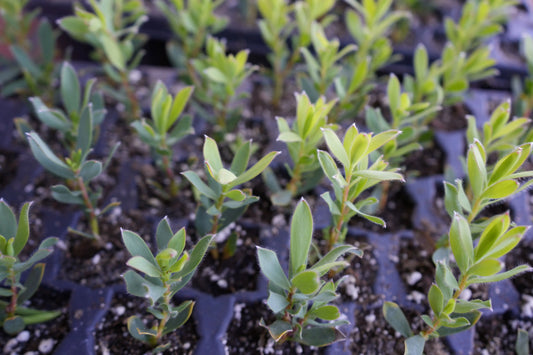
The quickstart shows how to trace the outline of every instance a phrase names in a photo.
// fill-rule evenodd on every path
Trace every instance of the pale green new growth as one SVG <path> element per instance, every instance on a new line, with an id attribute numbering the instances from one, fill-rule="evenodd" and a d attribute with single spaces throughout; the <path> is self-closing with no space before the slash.
<path id="1" fill-rule="evenodd" d="M 122 230 L 122 238 L 127 249 L 132 256 L 126 264 L 136 271 L 128 270 L 123 276 L 125 280 L 128 293 L 135 296 L 149 299 L 150 303 L 147 311 L 157 319 L 152 326 L 147 325 L 139 316 L 131 316 L 127 322 L 128 330 L 134 338 L 154 347 L 154 353 L 161 352 L 170 346 L 170 343 L 160 344 L 161 338 L 185 324 L 191 315 L 194 305 L 194 301 L 185 301 L 178 306 L 172 306 L 172 297 L 190 281 L 209 246 L 212 236 L 208 235 L 199 240 L 190 252 L 184 251 L 186 240 L 186 233 L 184 227 L 174 234 L 166 218 L 165 218 L 160 221 L 156 231 L 157 255 L 153 255 L 148 246 L 140 236 L 132 231 Z M 142 277 L 137 271 L 146 274 Z"/>
<path id="2" fill-rule="evenodd" d="M 132 123 L 133 128 L 137 131 L 141 140 L 152 148 L 155 156 L 161 160 L 160 163 L 169 180 L 169 195 L 174 198 L 178 192 L 178 186 L 175 181 L 175 177 L 172 168 L 172 147 L 186 135 L 194 133 L 192 126 L 192 116 L 188 115 L 180 117 L 191 96 L 194 88 L 189 86 L 181 89 L 173 98 L 164 84 L 159 80 L 153 90 L 151 106 L 151 121 L 139 120 Z"/>
<path id="3" fill-rule="evenodd" d="M 215 133 L 219 135 L 224 133 L 233 131 L 241 117 L 241 108 L 231 108 L 237 98 L 237 91 L 243 82 L 257 68 L 247 63 L 249 51 L 245 50 L 240 51 L 236 54 L 226 54 L 225 43 L 212 37 L 208 37 L 206 45 L 206 56 L 199 59 L 192 60 L 191 63 L 197 73 L 192 77 L 195 85 L 195 97 L 201 103 L 213 109 L 212 113 L 206 110 L 202 116 L 215 126 Z M 224 137 L 220 137 L 217 141 L 222 141 Z M 243 97 L 247 95 L 243 93 L 239 97 Z"/>
<path id="4" fill-rule="evenodd" d="M 16 334 L 23 330 L 27 325 L 43 322 L 56 318 L 61 312 L 57 311 L 41 311 L 21 306 L 34 295 L 40 285 L 46 264 L 37 262 L 52 254 L 52 249 L 58 238 L 48 238 L 42 241 L 36 251 L 25 261 L 19 260 L 19 255 L 28 242 L 30 229 L 28 216 L 31 203 L 25 203 L 21 209 L 18 221 L 10 206 L 4 200 L 0 198 L 0 297 L 8 300 L 0 300 L 0 323 L 7 334 Z M 21 280 L 21 274 L 29 269 L 23 284 Z"/>
<path id="5" fill-rule="evenodd" d="M 281 343 L 288 340 L 314 346 L 325 346 L 337 341 L 344 339 L 344 335 L 336 328 L 347 321 L 339 320 L 340 314 L 339 309 L 330 303 L 338 297 L 336 291 L 343 278 L 336 282 L 320 279 L 332 269 L 347 266 L 347 262 L 339 258 L 348 252 L 362 257 L 362 252 L 354 247 L 347 245 L 339 245 L 317 261 L 314 265 L 308 265 L 308 257 L 312 242 L 313 226 L 313 221 L 310 209 L 306 201 L 302 199 L 296 207 L 291 222 L 289 271 L 287 276 L 283 270 L 275 252 L 271 250 L 257 247 L 257 253 L 260 267 L 262 272 L 269 281 L 269 296 L 267 302 L 268 307 L 276 314 L 277 320 L 268 326 L 262 319 L 260 325 L 265 327 L 276 342 Z"/>
<path id="6" fill-rule="evenodd" d="M 337 101 L 326 102 L 325 97 L 320 97 L 313 105 L 305 92 L 296 95 L 297 107 L 296 117 L 291 128 L 285 118 L 277 117 L 277 124 L 279 132 L 278 140 L 286 143 L 288 151 L 293 162 L 293 168 L 287 167 L 291 179 L 283 189 L 282 188 L 271 170 L 265 171 L 264 177 L 265 181 L 273 193 L 272 198 L 273 203 L 277 205 L 288 205 L 293 197 L 315 187 L 323 176 L 317 157 L 317 148 L 323 141 L 323 135 L 321 129 L 327 128 L 336 129 L 336 125 L 328 124 L 328 116 Z"/>

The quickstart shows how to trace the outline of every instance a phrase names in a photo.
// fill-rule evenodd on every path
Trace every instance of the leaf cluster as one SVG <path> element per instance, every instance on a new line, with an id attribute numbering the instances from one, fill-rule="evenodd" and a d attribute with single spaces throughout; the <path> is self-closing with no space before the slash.
<path id="1" fill-rule="evenodd" d="M 306 201 L 302 199 L 296 207 L 291 221 L 289 270 L 286 276 L 275 252 L 271 250 L 257 247 L 258 258 L 261 271 L 269 281 L 269 296 L 266 304 L 277 315 L 277 320 L 268 326 L 261 320 L 261 325 L 267 328 L 272 337 L 276 342 L 293 341 L 312 346 L 326 346 L 345 337 L 336 327 L 347 322 L 339 319 L 340 315 L 339 309 L 330 303 L 338 297 L 336 293 L 337 288 L 342 279 L 337 282 L 325 281 L 321 279 L 330 269 L 347 266 L 346 260 L 337 260 L 348 252 L 362 257 L 362 252 L 354 247 L 346 245 L 339 245 L 321 258 L 312 266 L 308 265 L 308 257 L 312 242 L 313 226 L 313 221 L 310 209 Z"/>
<path id="2" fill-rule="evenodd" d="M 226 27 L 228 20 L 215 14 L 215 11 L 225 0 L 157 0 L 155 4 L 159 7 L 166 18 L 176 38 L 167 45 L 167 53 L 174 66 L 178 68 L 186 68 L 190 60 L 200 57 L 202 49 L 206 46 L 208 36 L 217 33 Z"/>
<path id="3" fill-rule="evenodd" d="M 236 152 L 229 169 L 224 167 L 217 144 L 212 138 L 206 136 L 203 151 L 205 165 L 207 172 L 207 184 L 195 171 L 187 171 L 181 174 L 197 189 L 200 196 L 200 205 L 196 213 L 195 226 L 200 236 L 209 233 L 214 234 L 223 229 L 242 215 L 249 204 L 257 201 L 259 197 L 253 196 L 251 189 L 239 189 L 235 187 L 250 181 L 265 170 L 279 152 L 270 152 L 248 169 L 251 150 L 251 140 L 242 144 Z"/>
<path id="4" fill-rule="evenodd" d="M 377 199 L 373 197 L 367 197 L 355 202 L 364 191 L 383 181 L 398 180 L 403 180 L 402 175 L 388 168 L 388 163 L 379 157 L 371 163 L 370 155 L 399 134 L 398 130 L 391 130 L 380 133 L 374 136 L 370 133 L 360 133 L 354 124 L 347 129 L 342 142 L 332 130 L 327 128 L 322 130 L 329 150 L 333 157 L 327 152 L 318 150 L 318 159 L 324 173 L 332 184 L 335 200 L 331 197 L 330 192 L 325 192 L 321 196 L 328 205 L 333 218 L 333 222 L 329 236 L 330 247 L 334 245 L 338 240 L 343 240 L 346 232 L 346 225 L 351 217 L 358 215 L 374 223 L 385 226 L 385 221 L 378 217 L 363 212 L 364 207 L 376 203 Z M 335 159 L 340 162 L 343 169 L 343 173 L 338 169 Z"/>
<path id="5" fill-rule="evenodd" d="M 337 101 L 327 101 L 322 96 L 313 104 L 305 92 L 295 94 L 297 103 L 296 116 L 291 128 L 286 118 L 276 117 L 279 134 L 277 140 L 285 143 L 293 163 L 293 167 L 285 166 L 292 178 L 283 190 L 273 173 L 269 172 L 265 176 L 266 182 L 273 192 L 272 199 L 273 203 L 279 205 L 287 205 L 295 195 L 302 193 L 316 186 L 323 175 L 317 157 L 317 149 L 323 141 L 322 129 L 327 128 L 336 129 L 336 125 L 328 124 L 328 116 Z"/>
<path id="6" fill-rule="evenodd" d="M 29 239 L 29 213 L 30 203 L 25 203 L 21 209 L 18 221 L 12 209 L 4 200 L 0 198 L 0 298 L 8 298 L 8 300 L 0 300 L 0 323 L 7 334 L 16 334 L 23 330 L 26 325 L 48 321 L 58 316 L 61 312 L 53 311 L 43 311 L 22 307 L 23 303 L 30 299 L 38 289 L 42 279 L 45 267 L 45 263 L 37 263 L 52 253 L 52 249 L 58 238 L 48 238 L 42 241 L 31 257 L 24 261 L 19 260 L 19 255 L 26 245 Z M 23 283 L 21 279 L 22 273 L 29 270 Z"/>
<path id="7" fill-rule="evenodd" d="M 249 50 L 241 50 L 236 55 L 226 53 L 225 43 L 212 37 L 208 37 L 206 45 L 206 56 L 192 60 L 191 63 L 197 74 L 195 82 L 195 96 L 200 103 L 207 105 L 213 108 L 213 114 L 208 113 L 202 116 L 212 123 L 216 124 L 217 128 L 222 132 L 233 131 L 241 117 L 240 109 L 232 109 L 230 107 L 237 97 L 236 93 L 242 82 L 252 74 L 257 68 L 247 63 Z"/>
<path id="8" fill-rule="evenodd" d="M 128 260 L 127 265 L 134 270 L 128 270 L 123 276 L 125 280 L 128 294 L 139 297 L 146 298 L 151 302 L 147 312 L 153 315 L 158 321 L 151 327 L 147 327 L 141 317 L 135 315 L 128 318 L 127 324 L 130 334 L 135 338 L 155 348 L 154 352 L 164 351 L 171 343 L 159 344 L 161 337 L 177 329 L 187 322 L 192 312 L 194 305 L 194 301 L 185 301 L 178 306 L 174 306 L 171 302 L 174 295 L 190 281 L 209 246 L 212 236 L 205 236 L 188 252 L 184 250 L 186 242 L 186 233 L 184 228 L 173 234 L 167 219 L 163 218 L 159 223 L 156 232 L 157 252 L 155 256 L 141 237 L 134 232 L 127 230 L 122 230 L 122 236 L 124 244 L 132 257 Z"/>

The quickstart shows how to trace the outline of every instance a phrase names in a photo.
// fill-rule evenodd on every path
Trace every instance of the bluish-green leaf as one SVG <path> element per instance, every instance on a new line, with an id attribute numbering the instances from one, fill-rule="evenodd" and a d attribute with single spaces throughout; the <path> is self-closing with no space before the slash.
<path id="1" fill-rule="evenodd" d="M 144 273 L 149 276 L 156 277 L 161 277 L 161 271 L 158 266 L 156 266 L 151 262 L 141 256 L 134 256 L 127 261 L 127 265 L 139 271 Z"/>
<path id="2" fill-rule="evenodd" d="M 392 302 L 384 302 L 382 309 L 385 320 L 397 331 L 403 336 L 407 338 L 412 336 L 413 333 L 407 320 L 403 312 L 397 304 Z"/>
<path id="3" fill-rule="evenodd" d="M 16 217 L 11 208 L 3 199 L 0 199 L 0 235 L 1 235 L 8 240 L 15 237 L 17 233 L 17 222 Z"/>
<path id="4" fill-rule="evenodd" d="M 279 294 L 271 291 L 269 291 L 269 295 L 267 300 L 267 304 L 270 309 L 276 314 L 284 310 L 289 304 L 285 296 Z"/>
<path id="5" fill-rule="evenodd" d="M 425 338 L 420 335 L 416 335 L 410 337 L 405 340 L 405 350 L 404 354 L 407 355 L 422 355 L 424 350 L 425 342 Z"/>
<path id="6" fill-rule="evenodd" d="M 61 68 L 60 82 L 60 89 L 61 93 L 62 101 L 69 115 L 75 114 L 78 112 L 80 105 L 81 93 L 79 81 L 76 72 L 72 66 L 68 62 L 64 62 Z"/>
<path id="7" fill-rule="evenodd" d="M 84 182 L 88 182 L 101 174 L 102 170 L 102 163 L 98 161 L 94 160 L 89 160 L 84 163 L 81 168 L 79 175 L 83 180 Z"/>
<path id="8" fill-rule="evenodd" d="M 455 212 L 449 234 L 450 245 L 458 266 L 462 273 L 466 273 L 466 272 L 473 262 L 473 250 L 472 239 L 468 223 L 465 218 Z"/>
<path id="9" fill-rule="evenodd" d="M 249 181 L 256 177 L 256 176 L 260 174 L 269 166 L 272 161 L 280 152 L 270 152 L 250 168 L 240 175 L 227 186 L 231 189 L 239 185 Z"/>
<path id="10" fill-rule="evenodd" d="M 257 246 L 257 252 L 259 264 L 261 270 L 267 279 L 275 284 L 285 290 L 288 290 L 292 287 L 284 272 L 279 262 L 277 255 L 273 251 Z"/>
<path id="11" fill-rule="evenodd" d="M 74 174 L 70 168 L 54 154 L 46 144 L 39 136 L 36 132 L 32 132 L 27 135 L 29 144 L 33 154 L 37 161 L 47 170 L 60 177 L 67 179 L 72 179 L 75 177 Z"/>
<path id="12" fill-rule="evenodd" d="M 123 242 L 126 248 L 132 256 L 140 256 L 150 262 L 155 267 L 157 264 L 155 259 L 147 244 L 139 235 L 134 232 L 127 230 L 121 229 L 122 236 Z"/>
<path id="13" fill-rule="evenodd" d="M 307 267 L 308 256 L 312 238 L 313 228 L 313 220 L 310 208 L 306 201 L 303 198 L 296 207 L 291 221 L 290 244 L 290 271 L 289 275 L 293 276 Z"/>

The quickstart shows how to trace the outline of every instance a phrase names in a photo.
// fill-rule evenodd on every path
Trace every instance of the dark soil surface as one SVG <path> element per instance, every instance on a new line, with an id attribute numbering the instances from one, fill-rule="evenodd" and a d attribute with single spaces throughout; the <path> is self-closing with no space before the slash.
<path id="1" fill-rule="evenodd" d="M 22 332 L 14 336 L 9 336 L 0 329 L 0 350 L 7 355 L 26 354 L 34 352 L 36 354 L 51 354 L 55 348 L 69 331 L 69 319 L 67 310 L 70 294 L 69 292 L 60 292 L 52 289 L 42 285 L 26 307 L 42 310 L 60 310 L 62 313 L 56 318 L 47 322 L 27 326 Z"/>
<path id="2" fill-rule="evenodd" d="M 265 323 L 269 324 L 275 321 L 275 317 L 265 304 L 260 302 L 251 304 L 241 303 L 234 304 L 234 317 L 230 324 L 225 337 L 225 344 L 227 353 L 232 354 L 273 354 L 277 355 L 292 354 L 324 354 L 324 350 L 289 342 L 282 344 L 276 344 L 270 336 L 267 330 L 259 325 L 260 320 L 264 319 Z"/>
<path id="3" fill-rule="evenodd" d="M 499 315 L 484 316 L 475 326 L 474 347 L 474 355 L 497 354 L 508 355 L 512 355 L 516 354 L 515 350 L 517 334 L 518 329 L 526 330 L 529 334 L 530 342 L 530 349 L 533 349 L 533 317 L 518 317 L 510 312 Z"/>
<path id="4" fill-rule="evenodd" d="M 137 315 L 151 323 L 154 319 L 146 310 L 148 305 L 146 300 L 122 294 L 117 294 L 112 301 L 110 309 L 101 322 L 96 326 L 95 335 L 95 354 L 129 354 L 133 355 L 142 354 L 151 354 L 151 349 L 141 342 L 133 338 L 129 333 L 127 329 L 127 320 L 130 316 Z M 191 317 L 185 325 L 174 332 L 164 336 L 161 340 L 161 344 L 170 343 L 170 348 L 163 353 L 168 354 L 181 354 L 186 355 L 193 354 L 198 338 L 194 319 Z M 174 300 L 175 305 L 184 300 Z"/>

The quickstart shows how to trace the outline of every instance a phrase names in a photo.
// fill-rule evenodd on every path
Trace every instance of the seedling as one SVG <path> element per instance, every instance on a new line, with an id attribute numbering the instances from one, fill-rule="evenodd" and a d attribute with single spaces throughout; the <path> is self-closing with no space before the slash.
<path id="1" fill-rule="evenodd" d="M 32 203 L 25 203 L 21 209 L 18 222 L 12 209 L 4 200 L 0 198 L 0 297 L 9 299 L 0 301 L 0 323 L 7 334 L 16 334 L 22 331 L 27 325 L 44 322 L 55 318 L 62 313 L 58 311 L 41 311 L 21 306 L 36 293 L 43 277 L 45 267 L 45 263 L 36 263 L 51 254 L 53 246 L 57 242 L 57 238 L 48 238 L 43 240 L 33 255 L 25 261 L 20 260 L 19 256 L 29 240 L 29 209 Z M 21 283 L 21 276 L 26 270 L 30 270 L 25 276 L 25 280 Z"/>
<path id="2" fill-rule="evenodd" d="M 207 176 L 207 183 L 203 181 L 196 172 L 188 171 L 182 173 L 197 190 L 199 195 L 200 204 L 196 214 L 195 225 L 198 235 L 215 234 L 220 231 L 239 218 L 245 211 L 248 205 L 258 201 L 258 197 L 252 195 L 252 191 L 248 188 L 240 189 L 235 188 L 251 180 L 264 171 L 279 152 L 270 152 L 251 167 L 247 169 L 250 157 L 251 141 L 244 143 L 236 152 L 229 169 L 224 168 L 216 141 L 206 136 L 203 151 Z"/>
<path id="3" fill-rule="evenodd" d="M 115 89 L 110 86 L 105 86 L 106 92 L 125 105 L 131 119 L 140 117 L 140 109 L 137 97 L 129 79 L 131 71 L 138 66 L 144 54 L 139 48 L 145 40 L 144 36 L 139 34 L 139 28 L 147 19 L 146 12 L 142 0 L 89 0 L 91 12 L 79 4 L 74 5 L 74 15 L 65 17 L 58 21 L 59 26 L 75 39 L 89 44 L 95 49 L 94 57 L 103 64 L 103 68 L 109 78 L 119 89 Z"/>
<path id="4" fill-rule="evenodd" d="M 98 223 L 98 217 L 119 204 L 118 202 L 112 202 L 101 210 L 97 208 L 97 203 L 101 195 L 101 191 L 93 191 L 88 184 L 98 176 L 108 167 L 109 163 L 120 143 L 116 144 L 111 150 L 105 162 L 87 159 L 93 145 L 94 123 L 94 116 L 92 106 L 85 101 L 81 101 L 73 92 L 69 92 L 69 103 L 66 107 L 76 112 L 81 112 L 79 119 L 74 145 L 69 151 L 69 155 L 61 159 L 52 151 L 47 143 L 41 139 L 38 133 L 34 132 L 27 133 L 28 142 L 35 159 L 48 171 L 65 180 L 66 185 L 56 185 L 51 187 L 52 197 L 59 202 L 84 206 L 85 211 L 89 219 L 90 233 L 71 230 L 78 234 L 101 242 Z M 86 106 L 77 111 L 78 106 L 72 102 L 82 102 Z M 73 122 L 72 115 L 69 123 Z M 91 90 L 86 90 L 86 94 Z"/>
<path id="5" fill-rule="evenodd" d="M 96 80 L 91 78 L 82 90 L 76 71 L 68 62 L 64 62 L 61 69 L 60 80 L 60 97 L 63 104 L 64 110 L 57 108 L 49 108 L 40 97 L 35 97 L 29 98 L 38 119 L 44 124 L 50 128 L 58 130 L 61 134 L 62 142 L 66 150 L 75 150 L 78 139 L 84 139 L 78 135 L 86 135 L 89 133 L 90 140 L 88 143 L 92 145 L 96 141 L 99 131 L 99 127 L 105 117 L 106 111 L 104 107 L 103 96 L 99 93 L 92 91 Z M 20 130 L 26 133 L 30 130 L 28 124 L 20 119 L 15 119 Z M 89 111 L 92 111 L 92 132 L 84 132 L 88 128 L 85 116 L 89 116 Z"/>
<path id="6" fill-rule="evenodd" d="M 332 120 L 337 121 L 348 117 L 352 118 L 361 110 L 365 103 L 367 95 L 373 86 L 372 81 L 375 77 L 376 70 L 398 58 L 392 55 L 393 51 L 391 43 L 387 36 L 392 30 L 395 23 L 408 15 L 403 11 L 391 11 L 392 0 L 371 0 L 360 3 L 354 0 L 345 0 L 354 10 L 349 9 L 345 14 L 345 23 L 348 30 L 357 45 L 357 50 L 353 55 L 349 56 L 344 64 L 344 71 L 335 80 L 335 90 L 340 102 L 332 116 Z"/>
<path id="7" fill-rule="evenodd" d="M 297 1 L 292 5 L 286 0 L 258 0 L 257 5 L 262 18 L 257 22 L 265 43 L 270 47 L 272 53 L 268 57 L 272 67 L 272 75 L 274 82 L 272 101 L 273 105 L 277 107 L 282 96 L 284 86 L 292 71 L 294 66 L 300 59 L 300 48 L 309 46 L 311 39 L 311 27 L 313 22 L 318 21 L 325 28 L 333 19 L 332 15 L 326 15 L 334 5 L 335 0 L 319 1 L 313 0 Z M 291 19 L 292 15 L 296 19 L 295 24 Z M 291 39 L 291 47 L 286 43 Z"/>
<path id="8" fill-rule="evenodd" d="M 308 257 L 311 246 L 313 230 L 313 221 L 310 209 L 306 201 L 302 199 L 296 207 L 291 222 L 289 272 L 286 276 L 275 252 L 271 250 L 257 247 L 258 260 L 262 272 L 269 281 L 269 296 L 266 304 L 276 315 L 277 320 L 267 326 L 263 320 L 259 323 L 267 329 L 274 340 L 279 343 L 287 341 L 293 341 L 312 346 L 325 346 L 337 341 L 344 339 L 344 335 L 336 328 L 348 321 L 339 320 L 340 314 L 339 309 L 330 303 L 338 297 L 336 290 L 343 278 L 336 282 L 320 279 L 332 268 L 345 267 L 348 263 L 340 258 L 347 252 L 362 257 L 362 252 L 354 247 L 347 245 L 339 245 L 321 258 L 313 265 L 308 265 Z"/>
<path id="9" fill-rule="evenodd" d="M 203 56 L 202 50 L 206 45 L 208 37 L 217 33 L 225 28 L 227 24 L 227 19 L 216 15 L 215 11 L 225 0 L 171 0 L 169 4 L 167 0 L 157 0 L 155 4 L 159 7 L 166 18 L 174 34 L 174 38 L 167 46 L 167 53 L 174 66 L 179 69 L 186 68 L 188 74 L 191 79 L 194 75 L 194 69 L 191 65 L 191 60 L 202 58 Z"/>
<path id="10" fill-rule="evenodd" d="M 156 157 L 160 160 L 160 164 L 169 181 L 169 193 L 170 197 L 175 197 L 178 192 L 178 185 L 176 184 L 172 164 L 172 146 L 178 142 L 188 134 L 194 133 L 192 126 L 192 116 L 186 114 L 177 122 L 181 115 L 193 91 L 193 87 L 186 87 L 179 91 L 174 98 L 169 93 L 165 85 L 159 80 L 153 90 L 151 110 L 152 121 L 140 120 L 133 122 L 132 125 L 139 135 L 142 141 L 149 145 L 152 149 Z"/>
<path id="11" fill-rule="evenodd" d="M 223 139 L 222 134 L 233 131 L 241 117 L 241 110 L 238 108 L 231 108 L 237 98 L 237 91 L 243 82 L 257 68 L 247 63 L 249 50 L 242 50 L 235 55 L 227 54 L 224 42 L 218 40 L 212 37 L 208 37 L 206 47 L 206 56 L 201 59 L 195 59 L 191 62 L 197 74 L 193 76 L 195 87 L 195 96 L 201 104 L 213 109 L 213 114 L 203 109 L 202 117 L 205 117 L 215 128 L 215 135 L 220 143 Z M 238 97 L 245 97 L 247 94 L 242 94 Z"/>
<path id="12" fill-rule="evenodd" d="M 378 202 L 375 197 L 367 197 L 355 202 L 364 191 L 383 181 L 399 180 L 403 181 L 402 175 L 388 168 L 388 164 L 380 157 L 371 163 L 369 155 L 397 136 L 400 132 L 396 130 L 385 131 L 374 136 L 370 133 L 360 133 L 354 124 L 347 129 L 342 143 L 332 130 L 327 128 L 323 130 L 326 143 L 330 151 L 343 167 L 344 175 L 340 172 L 334 159 L 328 152 L 318 150 L 318 159 L 325 174 L 332 184 L 335 197 L 334 201 L 328 191 L 320 195 L 328 205 L 332 216 L 332 224 L 325 236 L 330 250 L 339 242 L 343 242 L 347 231 L 347 224 L 353 216 L 358 215 L 372 222 L 385 227 L 385 221 L 378 217 L 365 213 L 364 208 Z"/>
<path id="13" fill-rule="evenodd" d="M 516 115 L 524 117 L 530 117 L 533 111 L 533 38 L 528 34 L 524 34 L 521 43 L 521 51 L 527 65 L 529 75 L 523 79 L 518 77 L 513 77 L 511 83 L 513 94 L 513 111 Z"/>
<path id="14" fill-rule="evenodd" d="M 431 338 L 450 335 L 466 330 L 475 325 L 481 316 L 480 309 L 492 309 L 491 301 L 478 299 L 466 300 L 460 298 L 463 291 L 469 286 L 481 283 L 489 283 L 508 279 L 518 274 L 533 270 L 529 265 L 521 265 L 507 271 L 500 272 L 503 268 L 503 263 L 497 259 L 509 253 L 519 242 L 528 228 L 524 226 L 510 227 L 510 219 L 508 214 L 495 216 L 482 232 L 476 246 L 470 224 L 467 219 L 456 213 L 453 218 L 451 226 L 448 234 L 449 242 L 460 275 L 456 278 L 447 258 L 435 260 L 436 268 L 435 282 L 428 291 L 428 299 L 432 314 L 422 316 L 423 321 L 427 324 L 426 329 L 415 335 L 410 328 L 409 324 L 400 308 L 395 303 L 386 302 L 383 307 L 383 311 L 385 318 L 393 328 L 405 337 L 405 353 L 411 355 L 422 354 L 425 342 Z"/>
<path id="15" fill-rule="evenodd" d="M 130 317 L 127 322 L 128 330 L 134 338 L 154 348 L 153 353 L 162 352 L 169 347 L 170 343 L 160 344 L 162 337 L 174 331 L 187 322 L 191 315 L 194 305 L 194 301 L 185 301 L 178 306 L 173 306 L 172 299 L 191 279 L 204 256 L 213 236 L 209 235 L 199 240 L 190 252 L 184 251 L 186 240 L 186 233 L 184 227 L 174 234 L 171 229 L 168 220 L 165 218 L 160 221 L 156 233 L 157 247 L 158 253 L 154 256 L 148 246 L 140 236 L 134 232 L 122 229 L 122 238 L 127 249 L 132 256 L 126 264 L 134 270 L 128 270 L 124 275 L 127 291 L 131 295 L 148 299 L 151 305 L 146 310 L 158 320 L 151 327 L 147 326 L 141 317 L 135 315 Z M 141 272 L 145 275 L 143 277 L 137 272 Z"/>
<path id="16" fill-rule="evenodd" d="M 293 168 L 287 167 L 291 179 L 283 189 L 272 171 L 268 169 L 264 174 L 264 179 L 273 193 L 271 199 L 275 205 L 288 205 L 293 197 L 315 187 L 323 176 L 317 156 L 317 148 L 323 141 L 323 135 L 321 129 L 327 128 L 336 129 L 336 125 L 328 124 L 328 115 L 337 101 L 326 102 L 325 97 L 320 97 L 313 105 L 305 92 L 300 94 L 296 94 L 297 108 L 296 118 L 291 128 L 285 118 L 276 117 L 279 133 L 278 140 L 287 144 L 287 148 L 293 162 Z"/>

